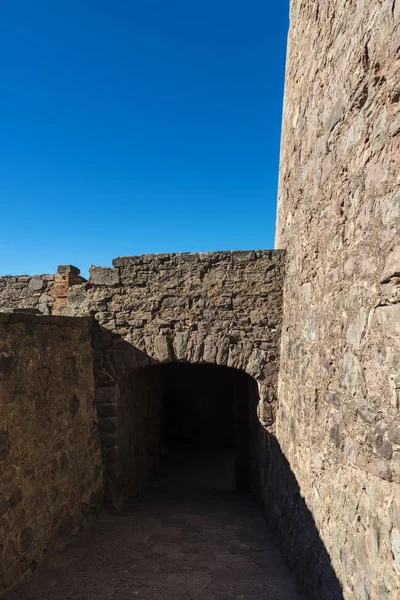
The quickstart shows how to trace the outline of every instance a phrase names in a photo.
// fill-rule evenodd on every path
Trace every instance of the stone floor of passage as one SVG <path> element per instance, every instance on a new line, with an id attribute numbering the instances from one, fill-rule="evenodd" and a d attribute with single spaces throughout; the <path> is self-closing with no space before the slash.
<path id="1" fill-rule="evenodd" d="M 260 600 L 302 600 L 291 573 L 285 564 L 273 539 L 267 528 L 260 508 L 250 494 L 236 492 L 233 488 L 233 466 L 229 456 L 208 452 L 189 457 L 185 452 L 185 463 L 179 454 L 171 458 L 168 465 L 140 498 L 119 512 L 103 512 L 91 528 L 80 533 L 66 549 L 47 558 L 36 571 L 4 596 L 3 600 Z"/>

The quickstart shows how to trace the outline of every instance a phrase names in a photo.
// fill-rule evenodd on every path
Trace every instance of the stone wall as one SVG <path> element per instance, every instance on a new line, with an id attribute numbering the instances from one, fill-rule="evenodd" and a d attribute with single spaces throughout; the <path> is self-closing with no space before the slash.
<path id="1" fill-rule="evenodd" d="M 30 276 L 25 275 L 19 276 L 0 276 L 0 310 L 4 312 L 9 312 L 15 309 L 36 309 L 36 311 L 46 315 L 50 314 L 59 315 L 62 307 L 67 304 L 68 291 L 71 286 L 80 284 L 86 281 L 80 274 L 80 269 L 71 265 L 60 265 L 56 274 L 49 274 Z"/>
<path id="2" fill-rule="evenodd" d="M 161 421 L 163 381 L 142 367 L 165 362 L 207 363 L 230 366 L 247 372 L 257 380 L 260 400 L 258 414 L 264 425 L 273 429 L 275 411 L 284 262 L 284 252 L 271 251 L 196 253 L 116 258 L 113 262 L 114 268 L 91 267 L 89 282 L 69 288 L 68 303 L 62 310 L 67 315 L 93 315 L 96 320 L 93 340 L 95 364 L 96 399 L 106 472 L 105 497 L 109 504 L 119 506 L 125 499 L 137 495 L 158 464 L 162 443 L 160 427 Z"/>
<path id="3" fill-rule="evenodd" d="M 329 554 L 346 599 L 369 600 L 388 600 L 400 597 L 400 197 L 399 181 L 400 163 L 400 4 L 399 0 L 319 0 L 292 0 L 283 124 L 276 246 L 287 250 L 287 267 L 276 436 L 300 487 L 288 501 L 287 488 L 279 485 L 279 473 L 275 470 L 270 492 L 277 495 L 272 502 L 290 560 L 302 576 L 310 598 L 332 598 L 324 569 L 320 569 L 318 557 L 321 539 Z M 301 533 L 304 508 L 308 507 L 320 534 L 303 547 Z"/>
<path id="4" fill-rule="evenodd" d="M 89 283 L 82 279 L 77 268 L 70 265 L 59 266 L 57 275 L 22 279 L 19 288 L 17 278 L 11 278 L 6 286 L 10 291 L 4 301 L 7 310 L 25 307 L 45 309 L 39 295 L 46 280 L 52 283 L 47 292 L 54 302 L 46 308 L 54 313 L 62 311 L 64 315 L 78 316 L 93 315 L 97 321 L 92 324 L 94 363 L 95 392 L 105 469 L 105 498 L 108 503 L 118 507 L 125 498 L 137 495 L 158 464 L 162 443 L 160 430 L 162 382 L 153 377 L 143 367 L 161 362 L 208 363 L 233 367 L 246 372 L 257 380 L 259 393 L 258 416 L 264 425 L 273 429 L 276 410 L 276 396 L 280 333 L 282 313 L 282 292 L 284 268 L 284 251 L 237 251 L 229 252 L 168 254 L 118 258 L 113 261 L 114 269 L 91 266 Z M 35 288 L 36 295 L 29 295 L 31 288 Z"/>
<path id="5" fill-rule="evenodd" d="M 258 380 L 261 401 L 259 408 L 260 420 L 267 426 L 273 426 L 276 408 L 276 391 L 279 356 L 279 343 L 282 313 L 282 291 L 284 267 L 284 251 L 238 251 L 234 252 L 189 253 L 119 257 L 113 261 L 114 268 L 91 267 L 89 282 L 69 289 L 68 304 L 62 313 L 70 315 L 94 314 L 100 325 L 146 355 L 150 361 L 163 362 L 177 361 L 225 365 L 243 370 Z"/>
<path id="6" fill-rule="evenodd" d="M 105 465 L 105 485 L 104 492 L 106 504 L 118 508 L 127 500 L 138 495 L 150 477 L 157 469 L 161 454 L 161 421 L 162 401 L 161 380 L 157 375 L 148 371 L 145 367 L 153 363 L 148 355 L 129 344 L 120 337 L 101 326 L 97 321 L 92 321 L 94 358 L 95 397 L 102 445 L 103 461 Z"/>
<path id="7" fill-rule="evenodd" d="M 16 308 L 38 309 L 43 314 L 50 314 L 54 299 L 51 293 L 54 282 L 54 274 L 44 274 L 46 275 L 28 276 L 4 276 L 0 277 L 0 310 L 6 312 Z"/>
<path id="8" fill-rule="evenodd" d="M 0 576 L 0 592 L 19 579 L 23 572 L 35 567 L 46 552 L 59 547 L 87 523 L 101 503 L 103 482 L 100 447 L 94 403 L 93 363 L 89 320 L 24 314 L 0 314 Z"/>

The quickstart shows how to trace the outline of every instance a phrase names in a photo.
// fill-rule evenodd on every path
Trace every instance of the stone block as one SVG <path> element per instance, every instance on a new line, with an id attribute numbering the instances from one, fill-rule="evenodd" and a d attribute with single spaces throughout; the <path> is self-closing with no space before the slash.
<path id="1" fill-rule="evenodd" d="M 392 551 L 397 570 L 400 572 L 400 535 L 399 531 L 395 530 L 394 529 L 392 536 Z"/>
<path id="2" fill-rule="evenodd" d="M 45 284 L 43 278 L 41 277 L 32 277 L 28 285 L 28 288 L 36 292 L 42 290 Z"/>
<path id="3" fill-rule="evenodd" d="M 179 297 L 171 296 L 172 297 L 167 297 L 162 300 L 162 304 L 163 308 L 170 308 L 181 307 L 185 306 L 187 300 L 183 297 Z"/>
<path id="4" fill-rule="evenodd" d="M 118 389 L 115 385 L 110 387 L 96 387 L 95 394 L 96 404 L 101 404 L 105 402 L 116 402 L 118 397 Z"/>
<path id="5" fill-rule="evenodd" d="M 385 262 L 385 266 L 381 276 L 381 283 L 383 284 L 389 282 L 393 278 L 400 277 L 400 242 L 389 251 L 389 252 Z"/>
<path id="6" fill-rule="evenodd" d="M 101 438 L 103 446 L 107 448 L 109 447 L 113 447 L 117 445 L 117 436 L 115 431 L 112 432 L 104 431 L 102 432 L 101 433 Z"/>
<path id="7" fill-rule="evenodd" d="M 251 251 L 245 251 L 239 250 L 241 251 L 232 251 L 231 255 L 233 263 L 245 263 L 256 260 L 256 255 L 255 251 L 249 250 Z"/>
<path id="8" fill-rule="evenodd" d="M 120 278 L 119 269 L 113 268 L 107 268 L 103 267 L 91 266 L 89 270 L 89 281 L 92 285 L 107 286 L 112 287 L 120 284 Z"/>
<path id="9" fill-rule="evenodd" d="M 141 265 L 143 262 L 143 257 L 139 256 L 122 256 L 116 258 L 112 260 L 112 263 L 114 267 L 125 267 L 133 265 Z"/>
<path id="10" fill-rule="evenodd" d="M 377 318 L 381 325 L 383 333 L 393 336 L 400 336 L 400 304 L 393 304 L 395 305 L 379 306 L 376 310 Z"/>
<path id="11" fill-rule="evenodd" d="M 99 431 L 102 433 L 114 433 L 117 431 L 118 427 L 118 419 L 115 417 L 110 417 L 106 416 L 108 417 L 103 417 L 99 419 Z"/>
<path id="12" fill-rule="evenodd" d="M 22 498 L 22 493 L 21 489 L 16 489 L 11 495 L 9 499 L 9 504 L 10 502 L 11 507 L 14 507 L 21 502 Z"/>
<path id="13" fill-rule="evenodd" d="M 107 402 L 108 403 L 99 404 L 101 403 L 96 403 L 97 410 L 99 417 L 113 417 L 117 415 L 117 406 L 115 403 Z"/>
<path id="14" fill-rule="evenodd" d="M 57 270 L 58 274 L 62 275 L 66 275 L 70 274 L 79 275 L 80 273 L 80 269 L 72 265 L 59 265 Z"/>

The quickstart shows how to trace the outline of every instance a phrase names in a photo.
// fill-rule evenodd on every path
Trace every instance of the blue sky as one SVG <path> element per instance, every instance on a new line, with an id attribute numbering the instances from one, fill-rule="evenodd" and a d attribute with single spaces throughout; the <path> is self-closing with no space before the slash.
<path id="1" fill-rule="evenodd" d="M 52 272 L 62 263 L 77 264 L 84 274 L 90 264 L 109 265 L 113 257 L 139 253 L 273 248 L 285 55 L 288 24 L 288 0 L 273 3 L 263 0 L 65 0 L 8 0 L 2 4 L 0 31 L 0 196 L 1 200 L 0 243 L 0 274 Z"/>

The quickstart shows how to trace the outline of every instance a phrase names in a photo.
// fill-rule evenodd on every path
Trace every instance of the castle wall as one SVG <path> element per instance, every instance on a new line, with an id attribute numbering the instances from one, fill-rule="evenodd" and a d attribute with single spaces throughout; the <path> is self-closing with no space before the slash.
<path id="1" fill-rule="evenodd" d="M 35 567 L 45 553 L 61 546 L 90 520 L 92 514 L 101 506 L 103 482 L 100 446 L 94 402 L 93 360 L 90 329 L 88 319 L 0 313 L 0 566 L 0 592 L 19 579 L 23 572 Z"/>
<path id="2" fill-rule="evenodd" d="M 39 301 L 44 281 L 51 281 L 49 294 L 53 301 L 48 310 L 72 316 L 94 316 L 96 322 L 92 324 L 95 394 L 105 469 L 105 500 L 116 507 L 126 498 L 137 495 L 158 465 L 162 443 L 160 429 L 161 418 L 162 382 L 142 367 L 165 362 L 208 363 L 232 367 L 246 372 L 257 380 L 260 403 L 253 410 L 265 427 L 273 431 L 276 411 L 276 396 L 282 309 L 282 293 L 285 253 L 280 251 L 237 251 L 233 252 L 189 253 L 121 257 L 113 260 L 114 268 L 91 267 L 89 283 L 82 279 L 77 268 L 70 265 L 59 266 L 57 275 L 28 278 L 8 278 L 4 309 L 29 308 L 43 308 Z M 29 295 L 32 287 L 36 289 L 36 295 Z"/>
<path id="3" fill-rule="evenodd" d="M 225 365 L 243 370 L 258 381 L 260 394 L 259 417 L 265 426 L 272 427 L 275 419 L 277 377 L 279 361 L 279 344 L 282 315 L 282 293 L 285 253 L 280 251 L 238 251 L 234 252 L 186 253 L 121 257 L 113 260 L 114 268 L 91 267 L 88 283 L 73 286 L 69 291 L 68 304 L 63 310 L 63 314 L 72 315 L 94 314 L 100 326 L 127 342 L 133 348 L 147 356 L 148 363 L 176 361 Z"/>
<path id="4" fill-rule="evenodd" d="M 333 598 L 319 560 L 321 539 L 327 550 L 346 599 L 387 600 L 400 597 L 400 197 L 399 181 L 400 163 L 400 0 L 318 0 L 292 0 L 282 138 L 276 247 L 286 249 L 287 260 L 276 432 L 278 442 L 299 485 L 288 507 L 287 492 L 278 469 L 271 472 L 271 508 L 290 561 L 302 576 L 309 598 Z M 307 506 L 320 535 L 304 545 L 302 511 Z"/>
<path id="5" fill-rule="evenodd" d="M 205 363 L 229 366 L 246 372 L 257 380 L 260 403 L 253 410 L 265 427 L 273 431 L 276 409 L 276 395 L 282 310 L 282 292 L 285 254 L 279 251 L 240 251 L 236 252 L 187 253 L 122 257 L 113 260 L 114 268 L 91 267 L 88 283 L 71 287 L 63 314 L 75 316 L 92 314 L 98 323 L 93 336 L 95 364 L 96 400 L 106 469 L 105 496 L 107 502 L 117 506 L 125 499 L 138 494 L 158 464 L 162 443 L 160 431 L 163 381 L 156 379 L 154 372 L 142 368 L 153 364 L 173 362 Z"/>

